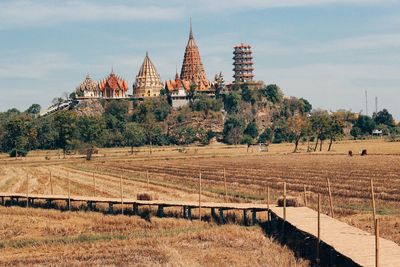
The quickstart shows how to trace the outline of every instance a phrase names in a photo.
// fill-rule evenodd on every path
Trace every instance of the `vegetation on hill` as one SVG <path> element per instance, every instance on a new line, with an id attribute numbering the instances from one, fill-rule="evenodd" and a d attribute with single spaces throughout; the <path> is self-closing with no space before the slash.
<path id="1" fill-rule="evenodd" d="M 356 138 L 363 138 L 372 134 L 373 130 L 381 130 L 383 134 L 395 136 L 400 133 L 400 126 L 396 125 L 391 114 L 385 109 L 376 113 L 372 117 L 355 114 L 349 111 L 341 110 L 334 112 L 318 109 L 312 109 L 312 105 L 304 98 L 286 97 L 277 85 L 269 85 L 259 90 L 250 90 L 246 86 L 234 87 L 229 94 L 218 94 L 215 98 L 193 91 L 188 106 L 173 109 L 167 95 L 142 101 L 120 100 L 92 100 L 80 103 L 71 110 L 62 110 L 46 116 L 38 116 L 41 106 L 34 104 L 22 113 L 14 108 L 0 114 L 0 151 L 9 153 L 14 156 L 24 154 L 33 149 L 62 149 L 65 154 L 73 150 L 81 150 L 90 151 L 89 156 L 94 152 L 95 147 L 111 147 L 130 146 L 133 154 L 135 147 L 146 145 L 178 145 L 183 146 L 194 143 L 206 145 L 214 138 L 228 144 L 247 144 L 293 142 L 295 152 L 300 141 L 309 141 L 308 151 L 321 150 L 326 139 L 329 144 L 328 151 L 331 149 L 333 141 L 346 135 Z"/>

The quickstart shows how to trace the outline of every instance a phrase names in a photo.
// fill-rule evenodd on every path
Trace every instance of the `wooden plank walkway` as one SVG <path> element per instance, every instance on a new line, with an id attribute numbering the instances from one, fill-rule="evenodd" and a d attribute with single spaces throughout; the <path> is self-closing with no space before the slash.
<path id="1" fill-rule="evenodd" d="M 350 259 L 361 266 L 375 266 L 375 236 L 369 233 L 332 218 L 324 214 L 321 214 L 321 241 L 333 248 L 338 253 Z M 300 231 L 312 236 L 317 237 L 317 212 L 306 207 L 286 207 L 286 222 Z M 252 211 L 254 217 L 257 212 L 264 212 L 269 211 L 281 219 L 283 219 L 283 208 L 270 205 L 270 210 L 266 204 L 240 203 L 228 203 L 202 202 L 200 207 L 204 208 L 217 209 L 221 212 L 224 210 L 235 210 Z M 49 195 L 29 194 L 29 200 L 39 200 L 64 201 L 79 202 L 96 203 L 121 204 L 121 198 L 88 197 L 84 196 L 76 196 L 54 195 Z M 391 267 L 400 267 L 400 246 L 389 240 L 380 238 L 380 266 Z M 124 205 L 147 205 L 162 207 L 179 207 L 192 209 L 199 208 L 199 202 L 153 200 L 151 201 L 139 200 L 131 198 L 123 198 Z M 26 199 L 26 194 L 20 193 L 0 193 L 0 197 L 3 203 L 4 198 L 13 198 Z"/>
<path id="2" fill-rule="evenodd" d="M 369 267 L 375 266 L 375 236 L 369 233 L 323 214 L 321 214 L 321 240 L 333 248 L 339 253 L 352 260 L 359 265 Z M 311 209 L 304 207 L 286 207 L 286 221 L 294 227 L 317 238 L 317 212 Z M 390 267 L 388 266 L 400 267 L 400 246 L 392 241 L 380 237 L 380 266 Z M 283 212 L 282 208 L 276 207 L 271 207 L 272 212 L 283 219 Z"/>

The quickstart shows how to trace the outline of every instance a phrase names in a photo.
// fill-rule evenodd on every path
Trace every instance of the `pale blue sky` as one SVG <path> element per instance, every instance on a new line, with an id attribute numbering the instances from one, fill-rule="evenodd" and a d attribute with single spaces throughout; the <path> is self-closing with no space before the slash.
<path id="1" fill-rule="evenodd" d="M 364 90 L 368 90 L 370 115 L 375 110 L 374 97 L 378 96 L 378 108 L 387 108 L 400 120 L 399 90 L 400 86 L 400 0 L 227 0 L 181 1 L 177 0 L 161 1 L 53 1 L 47 0 L 25 1 L 0 1 L 0 112 L 12 107 L 24 110 L 33 102 L 47 107 L 53 98 L 74 90 L 88 72 L 96 81 L 105 78 L 112 68 L 132 85 L 147 49 L 163 80 L 174 77 L 176 61 L 180 70 L 189 29 L 189 18 L 192 17 L 194 33 L 208 78 L 212 80 L 215 73 L 222 71 L 227 81 L 232 81 L 232 46 L 242 42 L 253 45 L 256 80 L 279 84 L 286 94 L 309 99 L 314 106 L 332 110 L 342 108 L 365 112 Z"/>

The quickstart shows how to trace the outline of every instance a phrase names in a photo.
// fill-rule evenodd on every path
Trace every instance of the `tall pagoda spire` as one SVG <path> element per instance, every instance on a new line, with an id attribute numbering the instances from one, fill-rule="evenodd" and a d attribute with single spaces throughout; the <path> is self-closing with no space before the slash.
<path id="1" fill-rule="evenodd" d="M 210 83 L 207 79 L 201 60 L 200 53 L 193 36 L 192 25 L 191 18 L 190 20 L 190 24 L 189 39 L 185 51 L 181 72 L 180 76 L 181 80 L 187 80 L 192 84 L 196 84 L 196 90 L 206 90 L 210 88 Z"/>

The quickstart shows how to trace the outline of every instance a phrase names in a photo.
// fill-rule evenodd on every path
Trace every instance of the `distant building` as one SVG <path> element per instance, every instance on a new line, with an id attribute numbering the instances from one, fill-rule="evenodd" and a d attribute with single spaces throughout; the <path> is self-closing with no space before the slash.
<path id="1" fill-rule="evenodd" d="M 89 74 L 88 74 L 83 82 L 77 87 L 75 92 L 77 98 L 98 98 L 100 94 L 100 92 L 98 88 L 97 83 L 92 80 Z"/>
<path id="2" fill-rule="evenodd" d="M 128 96 L 127 92 L 129 87 L 128 86 L 127 82 L 120 77 L 115 74 L 113 70 L 112 70 L 109 76 L 101 81 L 99 82 L 98 86 L 100 93 L 100 97 L 103 98 L 127 98 Z"/>
<path id="3" fill-rule="evenodd" d="M 161 81 L 160 76 L 157 71 L 155 66 L 150 59 L 146 51 L 146 55 L 139 71 L 136 77 L 135 82 L 133 86 L 133 97 L 138 98 L 155 97 L 160 95 L 160 90 L 164 87 Z"/>
<path id="4" fill-rule="evenodd" d="M 189 101 L 188 96 L 188 92 L 190 89 L 190 82 L 186 80 L 181 80 L 178 75 L 178 73 L 176 73 L 175 78 L 175 80 L 169 80 L 165 82 L 165 88 L 167 91 L 172 103 L 172 106 L 175 108 L 187 105 Z"/>
<path id="5" fill-rule="evenodd" d="M 233 55 L 233 60 L 234 60 L 233 64 L 234 68 L 233 67 L 234 74 L 233 76 L 234 80 L 232 86 L 242 86 L 242 85 L 246 86 L 250 89 L 258 89 L 262 87 L 263 83 L 254 81 L 254 77 L 253 70 L 254 70 L 253 63 L 253 59 L 251 47 L 249 44 L 245 44 L 241 43 L 241 44 L 234 47 Z"/>

